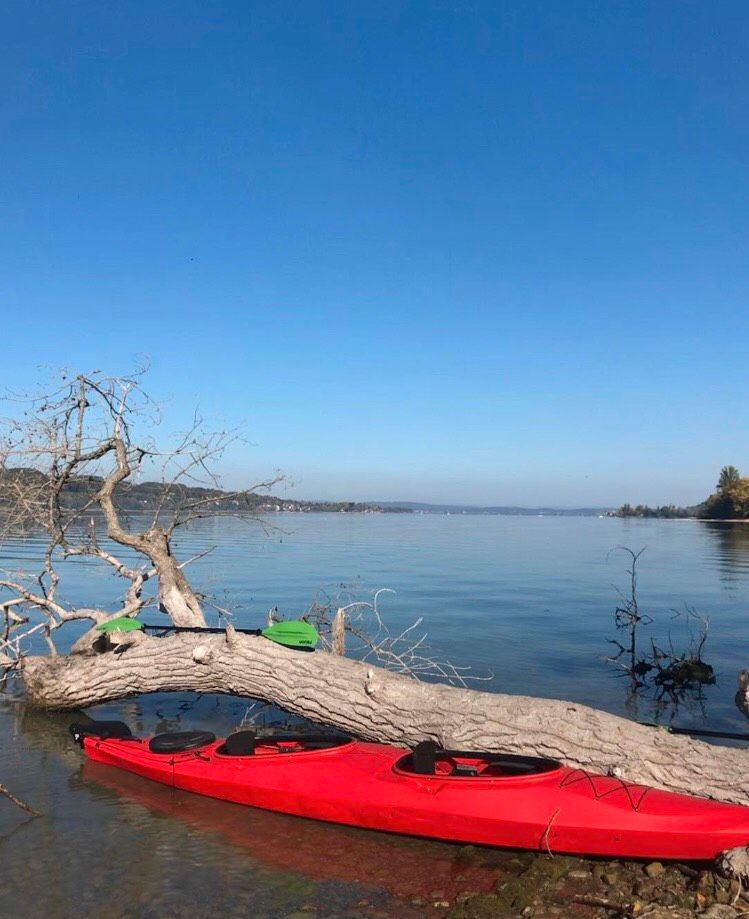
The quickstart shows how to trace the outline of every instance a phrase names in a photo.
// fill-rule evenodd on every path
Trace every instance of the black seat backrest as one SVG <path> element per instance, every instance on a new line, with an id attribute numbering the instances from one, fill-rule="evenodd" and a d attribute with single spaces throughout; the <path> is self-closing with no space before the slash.
<path id="1" fill-rule="evenodd" d="M 246 756 L 254 754 L 257 743 L 257 738 L 255 730 L 243 730 L 227 736 L 223 748 L 220 752 L 227 755 L 238 756 Z"/>
<path id="2" fill-rule="evenodd" d="M 414 774 L 427 775 L 434 775 L 436 756 L 440 747 L 435 741 L 427 740 L 417 744 L 412 753 L 412 765 Z"/>
<path id="3" fill-rule="evenodd" d="M 154 753 L 172 753 L 181 752 L 205 746 L 216 741 L 215 734 L 207 731 L 186 731 L 182 732 L 172 732 L 155 735 L 149 742 L 149 750 Z"/>

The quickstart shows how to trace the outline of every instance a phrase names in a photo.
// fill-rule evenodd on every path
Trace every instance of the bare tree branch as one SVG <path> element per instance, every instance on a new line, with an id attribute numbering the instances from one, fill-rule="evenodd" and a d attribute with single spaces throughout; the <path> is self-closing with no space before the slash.
<path id="1" fill-rule="evenodd" d="M 150 434 L 134 439 L 134 431 L 156 426 L 160 420 L 156 405 L 141 387 L 142 370 L 125 377 L 110 377 L 100 373 L 67 376 L 45 393 L 12 397 L 16 414 L 0 422 L 0 523 L 3 535 L 46 531 L 48 540 L 33 589 L 20 578 L 0 579 L 0 610 L 5 622 L 0 650 L 14 661 L 19 658 L 24 639 L 40 633 L 55 654 L 51 633 L 68 620 L 90 618 L 96 625 L 112 617 L 137 615 L 152 599 L 143 593 L 147 582 L 156 580 L 159 606 L 178 625 L 204 625 L 201 601 L 184 574 L 185 564 L 172 553 L 171 540 L 176 527 L 216 514 L 220 504 L 271 489 L 280 479 L 278 475 L 245 490 L 218 492 L 219 479 L 211 467 L 239 437 L 238 431 L 206 431 L 198 413 L 172 449 L 158 449 Z M 117 610 L 71 610 L 58 599 L 60 562 L 76 557 L 89 557 L 105 563 L 128 584 Z M 137 529 L 124 520 L 119 501 L 146 467 L 162 472 L 160 482 L 154 483 L 155 509 L 144 529 Z M 142 557 L 145 564 L 132 564 L 117 553 L 117 546 Z M 44 625 L 24 614 L 16 621 L 21 609 L 43 617 Z M 191 490 L 196 484 L 206 489 L 205 495 Z M 104 530 L 101 539 L 96 521 Z"/>
<path id="2" fill-rule="evenodd" d="M 303 616 L 317 628 L 324 646 L 339 654 L 346 645 L 345 636 L 350 636 L 354 641 L 346 648 L 348 655 L 363 661 L 373 661 L 390 670 L 421 680 L 437 680 L 459 686 L 466 686 L 468 681 L 487 680 L 493 677 L 468 674 L 471 668 L 458 666 L 434 654 L 427 646 L 427 633 L 418 632 L 424 620 L 420 617 L 396 634 L 392 634 L 382 617 L 379 606 L 380 597 L 384 594 L 394 594 L 393 589 L 381 588 L 373 593 L 371 601 L 354 599 L 355 592 L 347 586 L 340 586 L 332 592 L 321 591 Z"/>

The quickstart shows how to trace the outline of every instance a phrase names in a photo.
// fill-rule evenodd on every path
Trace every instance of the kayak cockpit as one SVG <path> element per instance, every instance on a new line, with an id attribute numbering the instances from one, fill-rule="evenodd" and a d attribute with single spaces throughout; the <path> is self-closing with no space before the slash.
<path id="1" fill-rule="evenodd" d="M 350 736 L 342 734 L 277 734 L 269 736 L 262 736 L 251 730 L 244 730 L 230 735 L 214 751 L 217 756 L 237 757 L 260 756 L 282 754 L 291 754 L 340 748 L 352 744 L 353 740 Z"/>
<path id="2" fill-rule="evenodd" d="M 411 753 L 406 755 L 397 761 L 393 768 L 396 773 L 418 776 L 433 776 L 441 778 L 516 778 L 536 776 L 556 771 L 562 768 L 559 762 L 550 759 L 512 754 L 444 750 L 432 741 L 425 741 L 418 744 Z"/>
<path id="3" fill-rule="evenodd" d="M 147 739 L 134 737 L 126 724 L 118 721 L 96 721 L 90 719 L 85 722 L 75 722 L 69 728 L 76 742 L 82 745 L 84 737 L 102 741 L 112 740 L 128 742 L 145 747 L 150 753 L 169 755 L 181 753 L 204 751 L 223 757 L 243 757 L 310 752 L 347 747 L 354 744 L 353 738 L 343 733 L 312 733 L 300 734 L 284 733 L 264 734 L 251 730 L 240 730 L 217 742 L 216 736 L 212 732 L 199 730 L 161 733 Z"/>

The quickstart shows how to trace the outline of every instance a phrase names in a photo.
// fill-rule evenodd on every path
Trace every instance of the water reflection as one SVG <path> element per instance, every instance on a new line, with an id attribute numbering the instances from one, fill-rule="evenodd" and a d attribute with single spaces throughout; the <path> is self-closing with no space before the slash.
<path id="1" fill-rule="evenodd" d="M 704 521 L 699 525 L 709 535 L 712 548 L 712 557 L 715 562 L 723 582 L 738 586 L 746 582 L 749 571 L 749 524 L 714 521 Z"/>
<path id="2" fill-rule="evenodd" d="M 661 694 L 643 693 L 640 688 L 632 686 L 631 681 L 624 675 L 627 684 L 625 692 L 625 713 L 631 720 L 648 724 L 668 725 L 678 727 L 691 725 L 698 727 L 707 722 L 707 699 L 705 687 L 699 684 L 688 687 L 677 697 Z"/>
<path id="3" fill-rule="evenodd" d="M 173 818 L 201 832 L 217 836 L 241 849 L 258 865 L 283 871 L 293 865 L 293 870 L 315 881 L 351 881 L 386 890 L 399 897 L 427 896 L 437 887 L 450 900 L 465 888 L 489 891 L 496 880 L 496 871 L 487 871 L 489 861 L 495 869 L 512 857 L 502 852 L 482 851 L 478 855 L 472 847 L 458 847 L 326 824 L 240 806 L 172 789 L 107 766 L 87 762 L 82 769 L 82 780 L 111 799 L 133 802 L 155 814 Z"/>

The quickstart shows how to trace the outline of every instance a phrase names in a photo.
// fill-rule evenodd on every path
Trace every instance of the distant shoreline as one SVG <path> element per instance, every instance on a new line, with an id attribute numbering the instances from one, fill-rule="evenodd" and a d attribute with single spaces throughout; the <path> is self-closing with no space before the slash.
<path id="1" fill-rule="evenodd" d="M 651 515 L 622 515 L 614 513 L 605 515 L 613 519 L 630 520 L 659 520 L 671 522 L 688 522 L 711 523 L 734 523 L 749 524 L 749 518 L 705 518 L 693 516 L 685 517 L 674 517 Z"/>

